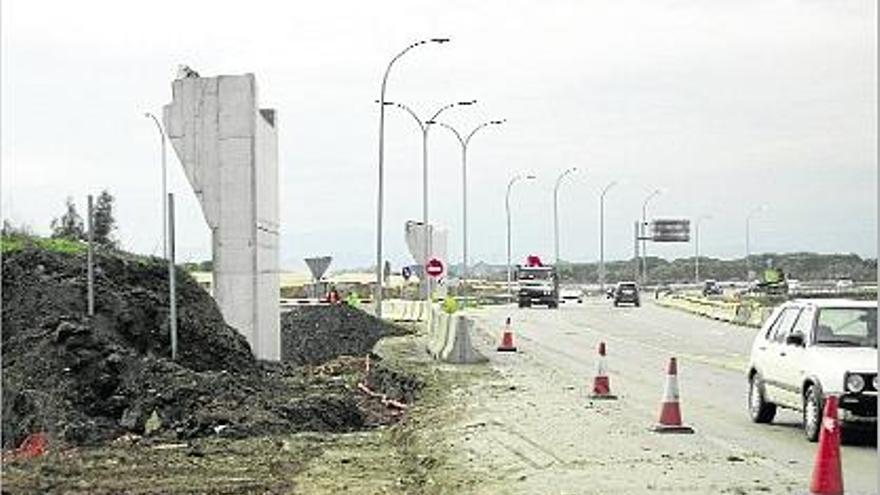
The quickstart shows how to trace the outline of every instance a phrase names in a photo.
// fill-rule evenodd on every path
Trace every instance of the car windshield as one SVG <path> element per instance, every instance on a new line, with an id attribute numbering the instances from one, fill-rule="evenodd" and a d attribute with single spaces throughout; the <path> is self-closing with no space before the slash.
<path id="1" fill-rule="evenodd" d="M 621 284 L 618 288 L 619 290 L 624 291 L 634 291 L 636 288 L 635 284 Z"/>
<path id="2" fill-rule="evenodd" d="M 842 346 L 877 347 L 877 308 L 821 308 L 819 312 L 815 332 L 815 341 L 817 345 Z"/>
<path id="3" fill-rule="evenodd" d="M 547 270 L 521 270 L 519 274 L 519 279 L 528 281 L 529 280 L 546 280 L 551 279 L 551 271 Z"/>

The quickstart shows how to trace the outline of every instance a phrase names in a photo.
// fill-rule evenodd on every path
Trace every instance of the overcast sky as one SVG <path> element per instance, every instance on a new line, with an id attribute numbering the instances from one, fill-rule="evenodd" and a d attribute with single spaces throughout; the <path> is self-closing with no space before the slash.
<path id="1" fill-rule="evenodd" d="M 752 251 L 850 252 L 877 257 L 877 16 L 875 0 L 518 1 L 126 2 L 12 0 L 2 2 L 2 203 L 3 216 L 45 233 L 69 194 L 84 206 L 86 194 L 106 188 L 116 195 L 120 239 L 127 250 L 160 254 L 161 208 L 159 144 L 154 125 L 142 115 L 169 102 L 177 64 L 186 63 L 204 75 L 256 73 L 262 106 L 278 109 L 283 268 L 304 271 L 303 256 L 333 254 L 336 268 L 371 265 L 374 257 L 379 84 L 386 64 L 394 54 L 416 39 L 448 35 L 452 43 L 422 47 L 407 54 L 392 70 L 387 96 L 425 114 L 448 102 L 477 98 L 478 106 L 448 111 L 444 120 L 466 131 L 486 119 L 507 118 L 507 124 L 482 131 L 473 139 L 469 155 L 470 259 L 503 262 L 505 254 L 504 191 L 509 177 L 521 171 L 537 174 L 538 181 L 516 184 L 512 198 L 515 259 L 530 253 L 553 257 L 552 192 L 556 175 L 569 166 L 581 169 L 560 187 L 561 256 L 569 260 L 595 260 L 598 256 L 598 193 L 607 182 L 617 180 L 606 201 L 606 258 L 621 259 L 632 256 L 632 221 L 640 216 L 642 200 L 656 188 L 665 189 L 649 206 L 649 217 L 713 217 L 702 224 L 701 249 L 707 256 L 736 257 L 744 255 L 745 215 L 758 204 L 768 206 L 753 221 Z M 391 108 L 386 118 L 386 252 L 396 266 L 409 261 L 403 241 L 403 222 L 421 217 L 421 139 L 410 116 Z M 436 127 L 430 140 L 432 220 L 448 228 L 451 260 L 461 259 L 461 170 L 458 144 L 449 132 Z M 182 170 L 169 146 L 170 184 L 178 196 L 178 258 L 209 259 L 211 237 Z M 693 244 L 651 246 L 650 253 L 670 258 L 692 255 Z"/>

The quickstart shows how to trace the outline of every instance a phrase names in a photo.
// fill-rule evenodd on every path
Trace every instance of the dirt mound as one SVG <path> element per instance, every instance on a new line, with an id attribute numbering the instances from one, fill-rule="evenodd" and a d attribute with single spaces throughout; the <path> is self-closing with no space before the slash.
<path id="1" fill-rule="evenodd" d="M 184 272 L 178 272 L 178 294 L 180 359 L 171 362 L 167 323 L 167 268 L 163 261 L 112 252 L 100 253 L 96 259 L 96 316 L 86 317 L 85 255 L 53 252 L 30 246 L 3 254 L 2 435 L 5 449 L 16 446 L 31 433 L 45 432 L 53 443 L 79 445 L 103 443 L 130 433 L 155 438 L 184 439 L 212 435 L 237 437 L 311 430 L 346 431 L 372 424 L 376 401 L 360 392 L 356 384 L 368 378 L 363 360 L 348 360 L 336 365 L 332 374 L 324 370 L 255 361 L 245 339 L 225 323 L 213 299 Z"/>
<path id="2" fill-rule="evenodd" d="M 88 361 L 99 358 L 95 353 L 96 342 L 146 355 L 170 356 L 170 335 L 168 325 L 169 306 L 167 265 L 162 260 L 115 253 L 97 253 L 95 263 L 95 318 L 86 319 L 87 294 L 85 254 L 58 253 L 34 247 L 27 247 L 4 255 L 2 269 L 3 285 L 3 360 L 20 358 L 36 343 L 52 333 L 58 346 L 78 349 L 77 356 Z M 195 370 L 255 370 L 255 361 L 245 338 L 225 322 L 214 300 L 184 271 L 177 272 L 179 364 Z"/>
<path id="3" fill-rule="evenodd" d="M 386 336 L 407 334 L 407 330 L 379 319 L 347 304 L 335 304 L 319 306 L 301 306 L 283 314 L 281 320 L 281 355 L 283 361 L 302 365 L 309 364 L 318 364 L 342 355 L 361 356 L 368 354 L 379 339 Z"/>

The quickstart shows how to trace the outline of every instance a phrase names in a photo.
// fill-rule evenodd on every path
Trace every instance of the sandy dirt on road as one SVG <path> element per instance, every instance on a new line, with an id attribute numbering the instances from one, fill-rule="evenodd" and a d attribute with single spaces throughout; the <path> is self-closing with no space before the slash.
<path id="1" fill-rule="evenodd" d="M 461 397 L 469 404 L 459 422 L 449 426 L 447 437 L 451 438 L 456 461 L 477 479 L 465 493 L 580 494 L 696 493 L 702 494 L 797 493 L 805 491 L 806 483 L 755 452 L 742 451 L 701 435 L 661 435 L 649 431 L 659 412 L 660 387 L 657 391 L 657 411 L 624 398 L 616 401 L 595 401 L 588 398 L 592 376 L 577 376 L 552 362 L 537 359 L 528 353 L 500 354 L 495 352 L 498 331 L 482 324 L 476 340 L 478 348 L 492 357 L 493 372 L 489 378 L 471 386 Z"/>

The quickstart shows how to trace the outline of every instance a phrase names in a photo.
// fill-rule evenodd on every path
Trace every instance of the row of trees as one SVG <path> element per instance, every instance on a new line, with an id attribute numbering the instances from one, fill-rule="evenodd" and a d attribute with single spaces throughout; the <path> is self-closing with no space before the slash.
<path id="1" fill-rule="evenodd" d="M 855 281 L 877 281 L 877 258 L 862 258 L 855 254 L 781 253 L 756 254 L 750 257 L 751 269 L 759 276 L 763 268 L 771 266 L 782 269 L 789 278 L 804 280 L 824 280 L 851 279 Z M 653 283 L 683 283 L 694 282 L 694 257 L 667 260 L 657 257 L 648 257 L 648 278 Z M 737 280 L 741 281 L 746 279 L 746 262 L 744 258 L 726 259 L 700 257 L 700 278 L 726 281 Z M 598 283 L 599 263 L 579 263 L 561 262 L 558 271 L 561 281 L 569 283 Z M 635 263 L 631 260 L 606 262 L 606 283 L 635 279 Z M 506 280 L 506 266 L 479 263 L 470 269 L 471 276 L 496 280 Z M 460 266 L 452 266 L 451 273 L 458 274 Z"/>

